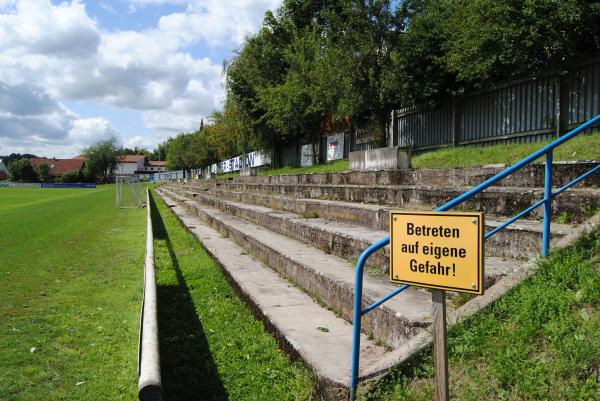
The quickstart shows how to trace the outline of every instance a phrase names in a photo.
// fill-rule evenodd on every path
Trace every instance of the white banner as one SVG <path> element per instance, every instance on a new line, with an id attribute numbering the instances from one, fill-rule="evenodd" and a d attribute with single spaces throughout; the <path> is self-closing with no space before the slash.
<path id="1" fill-rule="evenodd" d="M 240 156 L 220 162 L 219 165 L 221 172 L 226 173 L 240 170 L 241 168 L 248 167 L 257 167 L 266 165 L 271 163 L 271 159 L 269 155 L 266 155 L 259 151 L 256 151 L 249 153 L 244 156 Z M 216 173 L 218 172 L 212 170 Z"/>
<path id="2" fill-rule="evenodd" d="M 313 165 L 313 159 L 312 144 L 308 143 L 310 144 L 305 144 L 301 146 L 301 158 L 300 163 L 302 167 L 309 166 Z M 316 151 L 317 156 L 319 153 L 319 145 L 317 142 Z"/>
<path id="3" fill-rule="evenodd" d="M 19 187 L 34 188 L 38 188 L 42 186 L 42 184 L 40 183 L 2 183 L 1 182 L 0 187 Z"/>
<path id="4" fill-rule="evenodd" d="M 339 133 L 327 136 L 327 161 L 343 159 L 344 149 L 344 133 Z"/>

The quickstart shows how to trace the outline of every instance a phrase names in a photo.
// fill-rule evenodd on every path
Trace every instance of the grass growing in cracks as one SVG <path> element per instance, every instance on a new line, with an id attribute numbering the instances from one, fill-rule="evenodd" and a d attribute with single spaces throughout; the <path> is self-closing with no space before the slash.
<path id="1" fill-rule="evenodd" d="M 188 400 L 306 400 L 311 398 L 315 382 L 312 374 L 301 362 L 293 362 L 279 350 L 275 339 L 265 331 L 263 324 L 256 320 L 228 283 L 221 269 L 210 257 L 195 238 L 180 225 L 177 219 L 158 196 L 153 194 L 152 209 L 155 239 L 155 260 L 159 308 L 159 335 L 161 347 L 161 366 L 165 396 L 169 401 Z"/>
<path id="2" fill-rule="evenodd" d="M 598 400 L 600 387 L 600 227 L 591 234 L 583 236 L 570 247 L 553 253 L 540 263 L 539 270 L 530 278 L 488 309 L 451 329 L 448 342 L 451 398 L 457 400 Z M 431 400 L 433 395 L 433 368 L 431 351 L 419 355 L 410 362 L 373 387 L 362 393 L 362 400 Z"/>

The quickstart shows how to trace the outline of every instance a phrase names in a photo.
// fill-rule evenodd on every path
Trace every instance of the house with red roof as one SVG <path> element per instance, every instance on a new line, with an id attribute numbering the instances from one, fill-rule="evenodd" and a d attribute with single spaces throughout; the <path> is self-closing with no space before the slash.
<path id="1" fill-rule="evenodd" d="M 144 171 L 147 159 L 145 155 L 124 155 L 117 157 L 117 165 L 114 172 L 115 175 L 131 175 L 139 173 Z"/>
<path id="2" fill-rule="evenodd" d="M 117 165 L 113 174 L 117 175 L 151 174 L 158 172 L 166 171 L 166 161 L 158 161 L 148 160 L 147 156 L 139 155 L 122 155 L 117 158 Z"/>
<path id="3" fill-rule="evenodd" d="M 83 170 L 85 163 L 85 159 L 61 159 L 51 158 L 53 159 L 45 158 L 34 158 L 29 161 L 36 171 L 38 171 L 39 166 L 46 163 L 49 167 L 49 175 L 55 177 L 59 177 L 67 173 L 75 173 L 80 172 Z"/>
<path id="4" fill-rule="evenodd" d="M 157 161 L 149 160 L 146 165 L 145 168 L 145 172 L 150 174 L 158 172 L 162 172 L 166 171 L 166 162 L 164 161 Z"/>

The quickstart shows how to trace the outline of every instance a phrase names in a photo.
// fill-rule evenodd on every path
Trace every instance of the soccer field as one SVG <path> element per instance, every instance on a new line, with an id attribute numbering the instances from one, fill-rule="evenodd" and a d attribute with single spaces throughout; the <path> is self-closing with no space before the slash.
<path id="1" fill-rule="evenodd" d="M 137 400 L 137 341 L 143 278 L 143 264 L 145 245 L 145 209 L 115 209 L 115 186 L 101 186 L 95 189 L 0 188 L 0 400 Z"/>

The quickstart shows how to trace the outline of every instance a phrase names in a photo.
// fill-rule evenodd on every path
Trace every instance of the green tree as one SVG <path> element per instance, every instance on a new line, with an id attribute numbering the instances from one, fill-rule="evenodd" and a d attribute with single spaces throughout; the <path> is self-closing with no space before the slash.
<path id="1" fill-rule="evenodd" d="M 50 174 L 50 167 L 47 163 L 43 163 L 38 166 L 37 171 L 39 179 L 41 182 L 46 183 L 51 182 L 53 179 L 51 175 Z"/>
<path id="2" fill-rule="evenodd" d="M 326 39 L 321 34 L 320 27 L 313 23 L 295 34 L 291 43 L 284 53 L 285 60 L 290 65 L 284 80 L 281 84 L 260 91 L 260 104 L 266 110 L 265 118 L 280 135 L 282 142 L 304 138 L 310 138 L 313 148 L 313 163 L 318 163 L 319 154 L 316 147 L 321 133 L 328 117 L 336 107 L 339 101 L 340 87 L 335 79 L 331 79 L 335 72 L 333 67 L 336 58 L 331 58 L 330 48 L 326 46 Z"/>
<path id="3" fill-rule="evenodd" d="M 101 180 L 106 183 L 110 182 L 108 178 L 112 176 L 117 164 L 118 149 L 116 145 L 116 138 L 112 138 L 107 140 L 99 142 L 89 147 L 84 149 L 83 153 L 87 157 L 85 171 L 85 175 L 86 179 L 93 181 Z"/>
<path id="4" fill-rule="evenodd" d="M 166 140 L 165 142 L 158 144 L 154 150 L 148 156 L 150 160 L 166 161 L 167 149 L 168 145 Z"/>
<path id="5" fill-rule="evenodd" d="M 489 81 L 498 81 L 514 76 L 532 75 L 541 70 L 564 67 L 566 63 L 583 54 L 597 51 L 600 47 L 600 33 L 597 28 L 600 18 L 600 4 L 596 1 L 566 0 L 475 0 L 466 2 L 458 0 L 446 0 L 434 5 L 429 3 L 435 13 L 443 13 L 442 30 L 446 39 L 443 44 L 445 64 L 448 70 L 456 74 L 458 80 L 469 83 L 484 84 Z M 442 11 L 437 9 L 443 5 Z"/>
<path id="6" fill-rule="evenodd" d="M 14 160 L 8 167 L 10 180 L 16 182 L 37 182 L 37 175 L 34 169 L 29 160 L 30 159 L 24 159 Z"/>
<path id="7" fill-rule="evenodd" d="M 182 133 L 170 139 L 167 146 L 166 165 L 169 170 L 187 170 L 202 167 L 202 162 L 204 157 L 203 153 L 205 149 L 202 148 L 198 133 Z"/>

